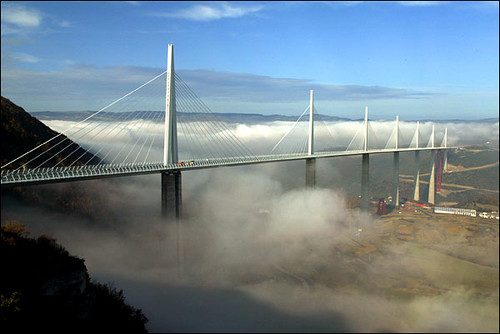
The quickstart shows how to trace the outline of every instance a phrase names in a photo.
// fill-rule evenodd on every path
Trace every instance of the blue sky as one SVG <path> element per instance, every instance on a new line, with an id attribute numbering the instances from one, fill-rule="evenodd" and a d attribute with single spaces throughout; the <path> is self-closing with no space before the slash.
<path id="1" fill-rule="evenodd" d="M 42 2 L 1 2 L 2 63 L 1 94 L 30 111 L 53 110 L 97 110 L 165 70 L 167 44 L 175 44 L 175 69 L 214 112 L 236 112 L 299 115 L 307 105 L 310 89 L 314 89 L 316 104 L 320 113 L 353 118 L 362 118 L 365 105 L 369 107 L 371 119 L 393 119 L 397 114 L 402 119 L 471 119 L 499 117 L 499 2 L 296 2 Z"/>

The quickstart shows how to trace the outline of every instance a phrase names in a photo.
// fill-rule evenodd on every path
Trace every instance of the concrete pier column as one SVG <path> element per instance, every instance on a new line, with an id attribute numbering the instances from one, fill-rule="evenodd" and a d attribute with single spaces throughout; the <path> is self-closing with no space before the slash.
<path id="1" fill-rule="evenodd" d="M 316 159 L 314 158 L 310 158 L 306 159 L 306 187 L 309 188 L 315 188 L 316 186 Z"/>
<path id="2" fill-rule="evenodd" d="M 436 158 L 436 151 L 432 150 L 431 153 L 431 170 L 429 182 L 428 195 L 428 203 L 433 204 L 435 204 L 435 178 Z"/>
<path id="3" fill-rule="evenodd" d="M 172 171 L 170 172 L 163 172 L 161 178 L 161 212 L 163 217 L 169 222 L 175 224 L 174 230 L 175 236 L 175 251 L 177 266 L 177 272 L 179 277 L 182 277 L 184 272 L 184 242 L 181 219 L 180 221 L 182 210 L 182 192 L 181 171 Z"/>
<path id="4" fill-rule="evenodd" d="M 400 171 L 399 156 L 399 152 L 394 152 L 393 169 L 393 179 L 392 183 L 393 189 L 392 194 L 394 207 L 396 208 L 399 207 L 399 181 Z"/>
<path id="5" fill-rule="evenodd" d="M 413 197 L 414 201 L 419 201 L 420 199 L 419 194 L 420 194 L 419 190 L 420 174 L 420 153 L 419 151 L 415 151 L 415 167 L 414 186 L 414 195 Z"/>
<path id="6" fill-rule="evenodd" d="M 360 207 L 361 211 L 366 212 L 368 212 L 369 208 L 369 154 L 363 154 L 362 157 L 362 166 L 361 189 L 361 198 Z"/>
<path id="7" fill-rule="evenodd" d="M 445 149 L 444 151 L 443 160 L 443 171 L 447 171 L 448 167 L 448 150 Z M 448 131 L 447 127 L 445 130 L 444 139 L 444 147 L 447 148 L 447 143 Z"/>
<path id="8" fill-rule="evenodd" d="M 170 172 L 163 172 L 161 178 L 161 210 L 162 216 L 168 219 L 173 219 L 177 220 L 181 218 L 182 204 L 182 192 L 181 171 L 172 171 Z"/>
<path id="9" fill-rule="evenodd" d="M 444 150 L 443 153 L 443 172 L 446 172 L 448 169 L 448 150 Z"/>

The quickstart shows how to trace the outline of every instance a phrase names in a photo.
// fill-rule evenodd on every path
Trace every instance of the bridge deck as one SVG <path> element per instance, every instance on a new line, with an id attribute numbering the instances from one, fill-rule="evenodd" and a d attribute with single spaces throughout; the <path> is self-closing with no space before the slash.
<path id="1" fill-rule="evenodd" d="M 158 162 L 135 164 L 115 164 L 78 167 L 63 167 L 47 168 L 25 169 L 20 168 L 12 171 L 6 170 L 2 170 L 1 175 L 1 187 L 26 185 L 29 184 L 43 184 L 61 182 L 67 182 L 91 179 L 159 173 L 177 170 L 189 170 L 213 168 L 228 166 L 237 166 L 286 161 L 302 160 L 314 158 L 326 158 L 370 154 L 437 150 L 450 149 L 452 147 L 436 147 L 434 148 L 411 148 L 347 151 L 325 152 L 316 153 L 311 155 L 302 154 L 265 155 L 250 157 L 242 157 L 219 159 L 203 159 L 184 162 L 177 164 L 164 165 L 162 162 Z"/>

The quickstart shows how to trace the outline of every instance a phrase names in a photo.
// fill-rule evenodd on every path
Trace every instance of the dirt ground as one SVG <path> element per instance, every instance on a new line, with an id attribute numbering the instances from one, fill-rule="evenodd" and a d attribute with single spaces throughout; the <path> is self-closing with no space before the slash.
<path id="1" fill-rule="evenodd" d="M 264 280 L 277 280 L 312 288 L 319 285 L 338 291 L 349 293 L 368 293 L 387 298 L 409 299 L 420 296 L 430 296 L 441 295 L 454 291 L 466 290 L 472 295 L 486 298 L 498 306 L 499 288 L 499 225 L 497 220 L 440 214 L 434 214 L 429 208 L 420 210 L 396 210 L 384 216 L 372 216 L 372 222 L 367 226 L 362 226 L 360 232 L 357 226 L 351 226 L 350 231 L 334 236 L 327 252 L 314 247 L 319 241 L 310 240 L 310 260 L 299 265 L 295 261 L 276 263 L 271 269 L 263 266 L 261 270 L 251 272 L 241 273 L 241 280 L 250 283 L 260 282 Z"/>

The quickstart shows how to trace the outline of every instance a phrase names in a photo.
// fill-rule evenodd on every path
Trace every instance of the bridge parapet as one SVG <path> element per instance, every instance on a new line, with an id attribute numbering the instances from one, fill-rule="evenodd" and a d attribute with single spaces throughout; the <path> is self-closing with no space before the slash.
<path id="1" fill-rule="evenodd" d="M 247 165 L 264 163 L 285 161 L 304 160 L 314 158 L 327 158 L 368 154 L 382 154 L 386 153 L 420 151 L 443 150 L 453 149 L 455 147 L 436 147 L 434 148 L 410 148 L 386 149 L 363 151 L 362 150 L 350 151 L 318 152 L 312 155 L 305 153 L 291 154 L 265 155 L 250 157 L 232 157 L 212 159 L 203 159 L 184 161 L 173 164 L 164 165 L 163 162 L 140 163 L 136 164 L 131 163 L 113 164 L 108 164 L 89 166 L 79 166 L 65 167 L 24 169 L 20 168 L 13 170 L 1 170 L 1 186 L 12 186 L 32 183 L 36 184 L 73 181 L 94 178 L 147 174 L 158 173 L 177 170 L 188 170 L 212 168 L 227 166 Z"/>

